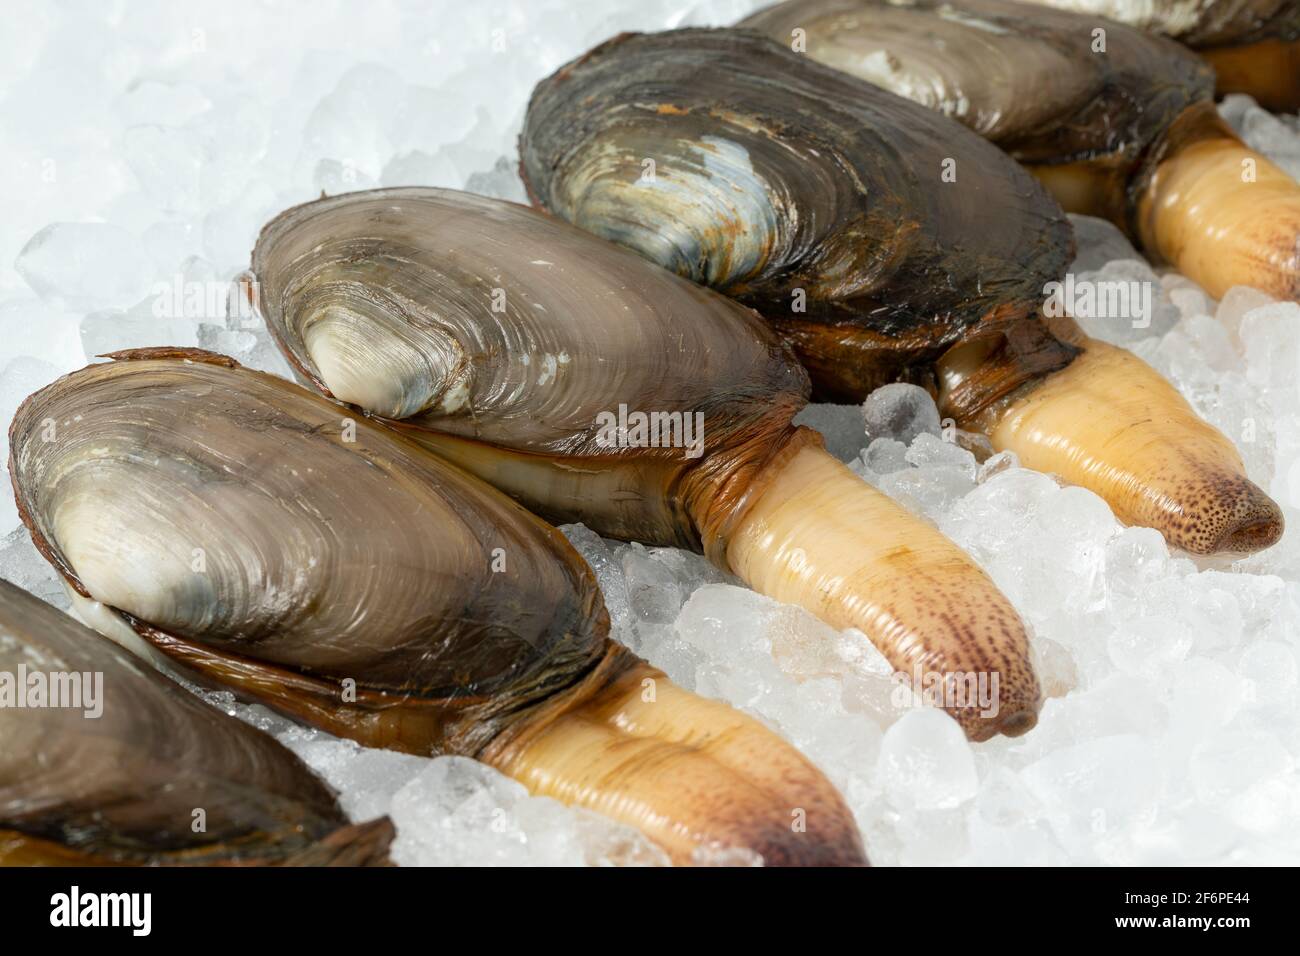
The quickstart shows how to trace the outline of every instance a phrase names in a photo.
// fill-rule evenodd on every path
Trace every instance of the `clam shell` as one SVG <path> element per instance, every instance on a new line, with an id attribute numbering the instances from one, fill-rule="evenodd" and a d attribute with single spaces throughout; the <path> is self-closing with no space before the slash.
<path id="1" fill-rule="evenodd" d="M 850 394 L 904 376 L 910 366 L 929 362 L 974 324 L 1000 310 L 1036 311 L 1045 282 L 1061 275 L 1073 251 L 1065 215 L 1030 176 L 989 142 L 935 112 L 819 64 L 765 37 L 747 31 L 689 29 L 649 35 L 622 34 L 561 68 L 533 91 L 521 140 L 522 169 L 533 200 L 562 218 L 631 249 L 694 281 L 708 284 L 755 308 L 792 338 L 817 376 L 817 349 L 798 342 L 805 331 L 880 366 L 846 388 Z"/>
<path id="2" fill-rule="evenodd" d="M 281 709 L 310 708 L 334 715 L 351 680 L 359 706 L 378 714 L 399 704 L 419 708 L 439 748 L 471 754 L 529 706 L 580 680 L 606 651 L 608 618 L 591 572 L 559 533 L 480 482 L 387 431 L 293 384 L 206 353 L 147 350 L 70 374 L 34 395 L 19 410 L 11 431 L 11 467 L 19 508 L 36 541 L 77 591 L 121 613 L 137 632 L 174 657 L 255 691 L 268 689 Z"/>
<path id="3" fill-rule="evenodd" d="M 1202 60 L 1178 44 L 1114 23 L 1051 9 L 1034 9 L 1006 0 L 915 0 L 904 5 L 882 0 L 793 0 L 760 11 L 739 23 L 789 45 L 793 30 L 802 30 L 808 56 L 956 119 L 1026 162 L 1070 162 L 1121 153 L 1132 163 L 1186 107 L 1213 96 L 1213 73 Z M 1094 49 L 1098 27 L 1104 28 L 1105 52 Z"/>
<path id="4" fill-rule="evenodd" d="M 1197 48 L 1243 44 L 1274 37 L 1293 39 L 1300 35 L 1300 5 L 1293 0 L 1147 0 L 1137 3 L 1126 0 L 1028 0 L 1029 3 L 1095 15 L 1128 24 L 1145 31 L 1163 33 Z"/>
<path id="5" fill-rule="evenodd" d="M 10 676 L 25 673 L 92 692 L 76 698 L 82 706 L 15 707 L 12 701 L 0 709 L 0 829 L 0 856 L 17 833 L 106 863 L 276 862 L 301 852 L 348 824 L 331 791 L 291 753 L 269 736 L 211 707 L 120 648 L 59 611 L 6 582 L 0 580 L 0 671 Z M 205 829 L 194 831 L 194 810 L 203 810 Z"/>
<path id="6" fill-rule="evenodd" d="M 319 391 L 400 424 L 408 435 L 506 490 L 552 521 L 584 521 L 605 534 L 658 543 L 699 546 L 699 532 L 688 517 L 679 485 L 704 455 L 716 462 L 731 454 L 762 459 L 786 432 L 808 393 L 807 375 L 760 318 L 734 302 L 655 267 L 630 252 L 526 207 L 446 189 L 386 189 L 327 198 L 288 210 L 264 228 L 253 255 L 259 309 L 290 360 Z M 617 443 L 607 425 L 621 410 L 688 420 L 701 445 Z"/>

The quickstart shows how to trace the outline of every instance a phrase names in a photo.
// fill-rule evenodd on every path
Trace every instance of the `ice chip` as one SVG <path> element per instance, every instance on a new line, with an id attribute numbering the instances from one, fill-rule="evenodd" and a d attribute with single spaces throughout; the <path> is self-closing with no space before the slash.
<path id="1" fill-rule="evenodd" d="M 1261 291 L 1248 286 L 1232 286 L 1224 295 L 1220 301 L 1215 312 L 1215 318 L 1229 333 L 1235 345 L 1241 349 L 1240 330 L 1241 324 L 1246 315 L 1255 310 L 1274 303 L 1272 297 Z"/>
<path id="2" fill-rule="evenodd" d="M 0 577 L 34 594 L 46 602 L 65 610 L 70 606 L 70 600 L 60 577 L 53 567 L 36 548 L 25 526 L 19 524 L 15 508 L 11 522 L 16 527 L 0 539 Z"/>
<path id="3" fill-rule="evenodd" d="M 1108 646 L 1111 659 L 1120 670 L 1149 678 L 1154 678 L 1165 673 L 1185 657 L 1193 643 L 1185 624 L 1167 618 L 1146 616 L 1121 623 L 1111 635 Z"/>
<path id="4" fill-rule="evenodd" d="M 465 184 L 466 191 L 523 204 L 528 202 L 526 191 L 519 176 L 517 162 L 510 158 L 500 156 L 490 170 L 477 172 L 470 175 Z"/>
<path id="5" fill-rule="evenodd" d="M 69 311 L 83 311 L 124 307 L 139 301 L 147 294 L 154 277 L 151 261 L 135 237 L 121 227 L 107 223 L 61 222 L 47 226 L 34 235 L 23 248 L 15 265 L 18 272 L 42 299 Z"/>
<path id="6" fill-rule="evenodd" d="M 1014 451 L 1006 450 L 998 453 L 989 458 L 980 465 L 976 478 L 978 483 L 982 484 L 994 476 L 1010 469 L 1014 469 L 1019 467 L 1018 457 Z"/>
<path id="7" fill-rule="evenodd" d="M 877 765 L 888 800 L 901 811 L 953 808 L 975 796 L 978 788 L 978 777 L 971 747 L 959 725 L 943 711 L 925 707 L 907 712 L 885 732 Z"/>
<path id="8" fill-rule="evenodd" d="M 911 468 L 906 458 L 908 448 L 903 442 L 887 437 L 880 437 L 872 440 L 870 444 L 862 453 L 861 459 L 866 468 L 874 475 L 881 476 Z"/>
<path id="9" fill-rule="evenodd" d="M 1300 663 L 1294 650 L 1286 644 L 1279 641 L 1263 641 L 1249 645 L 1243 650 L 1237 664 L 1237 672 L 1243 680 L 1243 698 L 1247 706 L 1287 715 L 1294 721 L 1297 708 L 1297 687 L 1300 683 Z"/>
<path id="10" fill-rule="evenodd" d="M 459 185 L 459 173 L 442 152 L 432 155 L 420 150 L 413 150 L 396 156 L 386 163 L 381 174 L 381 184 L 386 187 L 413 186 L 453 188 Z"/>
<path id="11" fill-rule="evenodd" d="M 149 301 L 128 310 L 113 310 L 91 313 L 83 318 L 81 324 L 81 340 L 87 361 L 120 350 L 154 346 L 161 342 L 178 347 L 196 347 L 200 346 L 197 322 L 186 316 L 157 316 Z"/>
<path id="12" fill-rule="evenodd" d="M 1098 271 L 1110 261 L 1139 258 L 1138 254 L 1123 232 L 1108 220 L 1080 214 L 1069 214 L 1068 218 L 1073 227 L 1077 250 L 1076 257 L 1069 269 L 1076 274 Z"/>
<path id="13" fill-rule="evenodd" d="M 1276 302 L 1253 309 L 1242 318 L 1239 334 L 1244 345 L 1248 366 L 1247 375 L 1249 380 L 1264 388 L 1295 390 L 1296 384 L 1300 379 L 1300 305 L 1292 302 Z"/>
<path id="14" fill-rule="evenodd" d="M 684 599 L 675 576 L 669 567 L 659 561 L 642 546 L 634 543 L 622 553 L 622 562 L 632 615 L 639 622 L 658 624 L 670 623 L 676 618 Z"/>
<path id="15" fill-rule="evenodd" d="M 921 469 L 942 467 L 953 468 L 969 473 L 970 479 L 974 479 L 976 472 L 976 461 L 972 453 L 954 442 L 947 441 L 931 433 L 921 433 L 916 436 L 904 456 L 906 461 Z"/>
<path id="16" fill-rule="evenodd" d="M 842 461 L 849 462 L 859 455 L 867 442 L 862 412 L 858 406 L 827 404 L 808 404 L 793 419 L 794 425 L 806 425 L 818 431 L 824 438 L 828 452 Z"/>
<path id="17" fill-rule="evenodd" d="M 597 534 L 581 524 L 561 525 L 560 530 L 589 565 L 595 573 L 615 630 L 619 631 L 630 624 L 631 609 L 627 582 L 622 562 L 614 556 L 608 544 Z"/>
<path id="18" fill-rule="evenodd" d="M 1035 670 L 1039 677 L 1044 697 L 1063 697 L 1078 686 L 1079 681 L 1078 670 L 1072 654 L 1064 645 L 1047 637 L 1041 637 L 1034 640 L 1031 645 L 1031 652 L 1035 665 Z"/>
<path id="19" fill-rule="evenodd" d="M 156 202 L 164 213 L 192 216 L 201 207 L 203 170 L 207 158 L 201 142 L 192 131 L 152 125 L 141 125 L 127 130 L 123 136 L 123 149 L 128 163 L 145 193 Z"/>
<path id="20" fill-rule="evenodd" d="M 918 386 L 905 383 L 893 383 L 878 388 L 867 397 L 862 406 L 866 433 L 872 439 L 891 438 L 908 445 L 920 434 L 926 433 L 937 436 L 940 432 L 940 417 L 934 401 L 926 390 Z"/>
<path id="21" fill-rule="evenodd" d="M 1021 770 L 1021 776 L 1032 795 L 1045 807 L 1045 814 L 1058 840 L 1079 860 L 1114 863 L 1125 862 L 1125 832 L 1152 820 L 1163 785 L 1163 769 L 1153 743 L 1135 734 L 1116 734 L 1060 748 Z"/>
<path id="22" fill-rule="evenodd" d="M 896 471 L 880 477 L 877 487 L 911 510 L 937 520 L 974 487 L 974 461 L 971 457 L 968 465 L 942 465 Z"/>
<path id="23" fill-rule="evenodd" d="M 1191 778 L 1197 797 L 1205 803 L 1220 803 L 1272 777 L 1288 774 L 1294 766 L 1294 759 L 1274 734 L 1266 731 L 1238 731 L 1228 730 L 1212 734 L 1197 746 L 1191 758 Z"/>
<path id="24" fill-rule="evenodd" d="M 1185 320 L 1195 316 L 1212 314 L 1212 301 L 1202 288 L 1191 280 L 1175 272 L 1167 272 L 1159 278 L 1165 296 L 1178 310 L 1181 318 Z"/>

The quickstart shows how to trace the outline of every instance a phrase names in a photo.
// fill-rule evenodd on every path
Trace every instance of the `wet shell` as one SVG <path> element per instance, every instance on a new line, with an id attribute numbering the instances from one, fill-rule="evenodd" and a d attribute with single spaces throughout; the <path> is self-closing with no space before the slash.
<path id="1" fill-rule="evenodd" d="M 574 224 L 625 246 L 690 279 L 712 286 L 757 309 L 793 340 L 824 394 L 854 396 L 926 365 L 974 324 L 998 314 L 1036 312 L 1046 283 L 1061 275 L 1073 251 L 1065 214 L 1031 177 L 989 142 L 942 116 L 748 31 L 690 29 L 650 35 L 621 35 L 563 67 L 534 90 L 521 140 L 522 171 L 534 201 Z M 863 361 L 844 364 L 827 355 L 860 352 Z M 853 381 L 832 381 L 851 363 L 855 368 Z"/>
<path id="2" fill-rule="evenodd" d="M 1028 2 L 1083 13 L 1094 14 L 1134 26 L 1139 29 L 1168 35 L 1197 48 L 1242 44 L 1268 38 L 1295 38 L 1300 35 L 1300 5 L 1293 0 L 1150 0 L 1137 4 L 1129 0 L 1028 0 Z"/>
<path id="3" fill-rule="evenodd" d="M 1272 108 L 1291 112 L 1300 102 L 1300 46 L 1271 40 L 1201 57 L 1176 42 L 1091 16 L 997 0 L 921 0 L 901 6 L 882 0 L 792 0 L 753 15 L 745 24 L 806 48 L 809 56 L 959 119 L 1026 164 L 1068 210 L 1107 218 L 1126 231 L 1148 258 L 1169 263 L 1218 298 L 1236 284 L 1256 286 L 1280 298 L 1295 298 L 1298 288 L 1296 236 L 1300 226 L 1300 191 L 1282 169 L 1245 147 L 1216 111 L 1213 100 L 1215 73 L 1224 91 L 1245 90 Z"/>
<path id="4" fill-rule="evenodd" d="M 794 0 L 764 9 L 739 23 L 789 45 L 794 30 L 802 30 L 807 56 L 954 118 L 995 142 L 1023 162 L 1071 162 L 1120 153 L 1131 164 L 1184 109 L 1213 95 L 1213 71 L 1199 58 L 1178 44 L 1104 21 L 1104 53 L 1096 49 L 1098 20 L 1002 0 L 917 0 L 903 5 L 883 0 Z"/>
<path id="5" fill-rule="evenodd" d="M 780 444 L 808 393 L 807 375 L 757 315 L 735 303 L 646 263 L 641 257 L 526 207 L 449 190 L 395 189 L 341 195 L 290 209 L 264 228 L 252 258 L 261 312 L 292 363 L 319 391 L 399 423 L 411 436 L 505 489 L 553 521 L 583 520 L 609 535 L 698 548 L 702 533 L 688 514 L 683 476 L 707 459 L 732 464 L 728 450 L 757 465 Z M 622 409 L 684 419 L 701 445 L 620 445 L 607 425 Z"/>
<path id="6" fill-rule="evenodd" d="M 343 837 L 350 826 L 331 793 L 294 755 L 266 734 L 211 707 L 115 645 L 59 611 L 6 582 L 0 580 L 0 673 L 36 675 L 89 689 L 98 674 L 102 693 L 89 711 L 90 697 L 78 697 L 82 706 L 0 707 L 0 861 L 55 863 L 226 863 L 329 862 L 333 856 L 319 841 L 352 843 L 339 862 L 382 862 L 391 829 L 385 820 L 374 828 L 369 841 L 355 842 Z M 203 809 L 205 829 L 194 830 L 195 808 Z"/>
<path id="7" fill-rule="evenodd" d="M 157 648 L 213 678 L 272 694 L 272 703 L 292 713 L 383 724 L 385 710 L 400 702 L 420 711 L 406 726 L 416 740 L 434 739 L 442 750 L 472 755 L 532 704 L 581 679 L 607 651 L 608 618 L 591 572 L 559 533 L 481 483 L 317 395 L 208 353 L 145 350 L 68 375 L 33 396 L 19 410 L 11 431 L 11 469 L 20 510 L 36 542 L 80 594 L 105 604 Z M 382 741 L 401 748 L 405 726 L 399 721 L 379 734 Z M 346 681 L 355 682 L 357 707 L 339 708 Z"/>

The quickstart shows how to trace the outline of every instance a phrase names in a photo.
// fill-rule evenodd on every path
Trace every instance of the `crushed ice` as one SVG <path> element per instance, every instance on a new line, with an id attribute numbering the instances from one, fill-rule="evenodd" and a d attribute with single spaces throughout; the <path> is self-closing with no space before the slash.
<path id="1" fill-rule="evenodd" d="M 1297 863 L 1300 846 L 1300 308 L 1239 287 L 1216 303 L 1181 275 L 1155 272 L 1110 224 L 1077 216 L 1079 277 L 1150 282 L 1154 305 L 1149 324 L 1081 319 L 1091 334 L 1130 347 L 1176 383 L 1200 413 L 1238 442 L 1251 476 L 1285 506 L 1289 531 L 1277 548 L 1227 566 L 1171 553 L 1155 530 L 1121 527 L 1098 496 L 1022 468 L 975 437 L 947 430 L 922 389 L 887 385 L 859 407 L 812 406 L 800 415 L 855 472 L 939 526 L 984 566 L 1029 622 L 1047 699 L 1038 727 L 1025 737 L 972 746 L 943 714 L 910 706 L 880 655 L 856 632 L 836 633 L 805 612 L 750 592 L 691 553 L 605 541 L 579 525 L 564 529 L 601 580 L 618 637 L 691 689 L 728 700 L 778 729 L 825 769 L 854 809 L 875 863 Z M 288 371 L 261 327 L 224 309 L 224 287 L 245 264 L 258 228 L 272 213 L 325 192 L 404 184 L 453 186 L 520 201 L 513 146 L 531 85 L 566 60 L 618 31 L 734 21 L 764 0 L 621 0 L 590 8 L 564 0 L 519 5 L 484 2 L 433 13 L 425 2 L 387 0 L 358 18 L 345 3 L 154 3 L 32 6 L 0 30 L 0 103 L 6 131 L 0 167 L 0 411 L 6 423 L 24 396 L 103 351 L 145 344 L 203 345 L 282 375 Z M 212 702 L 276 734 L 336 788 L 354 819 L 391 813 L 399 830 L 393 854 L 400 863 L 663 864 L 664 855 L 633 830 L 528 793 L 492 770 L 459 758 L 426 759 L 362 748 L 233 701 L 229 694 L 207 694 Z M 1220 110 L 1250 144 L 1300 175 L 1300 124 L 1235 95 Z M 4 496 L 0 506 L 0 575 L 65 608 L 68 602 Z"/>

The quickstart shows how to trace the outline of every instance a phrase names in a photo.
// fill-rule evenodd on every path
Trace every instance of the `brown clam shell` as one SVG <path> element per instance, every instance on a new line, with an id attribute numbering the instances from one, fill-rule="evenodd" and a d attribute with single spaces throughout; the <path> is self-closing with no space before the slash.
<path id="1" fill-rule="evenodd" d="M 534 201 L 564 219 L 629 248 L 686 277 L 711 286 L 758 310 L 793 342 L 821 394 L 835 398 L 856 397 L 880 384 L 924 373 L 934 359 L 978 324 L 1036 314 L 1045 284 L 1062 274 L 1073 252 L 1071 230 L 1060 208 L 1028 174 L 990 143 L 947 118 L 748 31 L 687 29 L 657 34 L 620 35 L 561 68 L 534 90 L 521 139 L 522 171 Z M 1048 342 L 1020 371 L 1025 376 L 1066 364 L 1072 352 Z"/>
<path id="2" fill-rule="evenodd" d="M 604 658 L 619 656 L 607 640 L 608 617 L 592 574 L 562 536 L 503 496 L 390 432 L 290 383 L 207 353 L 158 349 L 129 354 L 66 376 L 26 400 L 11 428 L 11 471 L 21 512 L 36 542 L 79 593 L 108 606 L 156 649 L 217 681 L 229 682 L 285 711 L 388 747 L 474 754 L 531 708 L 588 678 Z"/>
<path id="3" fill-rule="evenodd" d="M 290 362 L 322 393 L 356 405 L 506 491 L 552 522 L 583 521 L 606 535 L 697 548 L 719 532 L 708 515 L 735 511 L 699 500 L 702 475 L 752 475 L 792 438 L 791 420 L 808 396 L 808 376 L 760 318 L 736 303 L 647 263 L 633 253 L 527 207 L 450 190 L 406 188 L 352 193 L 308 203 L 281 214 L 263 230 L 253 256 L 259 308 Z M 621 411 L 657 416 L 685 442 L 621 442 L 609 425 Z"/>
<path id="4" fill-rule="evenodd" d="M 0 712 L 0 860 L 51 863 L 176 864 L 383 862 L 392 830 L 386 820 L 366 827 L 351 827 L 329 790 L 298 758 L 266 734 L 207 705 L 163 675 L 67 615 L 5 581 L 0 581 L 0 671 L 16 680 L 18 674 L 39 675 L 43 685 L 67 690 L 39 707 L 18 707 L 10 700 Z M 204 827 L 195 829 L 195 810 L 202 810 Z"/>
<path id="5" fill-rule="evenodd" d="M 1213 96 L 1213 74 L 1205 62 L 1178 44 L 1119 24 L 1052 9 L 1033 9 L 1011 0 L 919 0 L 901 5 L 882 0 L 790 0 L 760 11 L 738 24 L 789 44 L 793 30 L 802 30 L 808 57 L 955 118 L 1026 163 L 1064 163 L 1120 154 L 1131 165 L 1186 107 Z"/>

